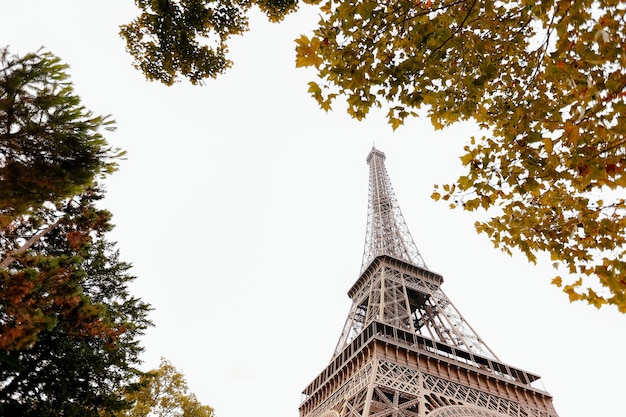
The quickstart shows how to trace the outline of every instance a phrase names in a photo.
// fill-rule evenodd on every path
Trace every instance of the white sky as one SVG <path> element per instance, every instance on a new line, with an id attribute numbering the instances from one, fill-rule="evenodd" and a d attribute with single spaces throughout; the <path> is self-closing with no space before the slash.
<path id="1" fill-rule="evenodd" d="M 472 326 L 504 362 L 541 375 L 561 417 L 623 417 L 623 380 L 626 370 L 623 349 L 626 339 L 626 318 L 611 307 L 599 311 L 582 304 L 569 304 L 564 294 L 549 284 L 553 272 L 547 261 L 534 268 L 522 258 L 503 255 L 473 229 L 474 217 L 430 200 L 433 183 L 453 180 L 459 172 L 458 152 L 472 131 L 471 125 L 435 132 L 426 121 L 413 121 L 394 133 L 378 113 L 362 123 L 352 120 L 341 110 L 325 115 L 305 92 L 313 74 L 294 67 L 294 38 L 310 31 L 317 18 L 310 10 L 290 17 L 281 25 L 268 24 L 261 18 L 253 19 L 250 32 L 232 42 L 230 56 L 236 63 L 228 74 L 197 88 L 185 82 L 169 87 L 145 81 L 131 66 L 117 28 L 136 14 L 132 1 L 4 0 L 0 17 L 0 45 L 10 44 L 13 52 L 25 53 L 44 46 L 68 63 L 77 93 L 96 114 L 113 114 L 119 130 L 107 137 L 112 144 L 128 150 L 128 158 L 107 182 L 106 208 L 113 212 L 116 228 L 111 236 L 138 277 L 132 291 L 153 305 L 155 327 L 145 335 L 145 370 L 156 367 L 162 355 L 183 372 L 200 401 L 215 408 L 217 417 L 297 417 L 302 389 L 321 372 L 332 356 L 351 302 L 345 293 L 358 277 L 365 235 L 368 171 L 365 159 L 373 143 L 387 155 L 387 168 L 406 220 L 420 252 L 431 269 L 444 275 L 444 290 Z"/>

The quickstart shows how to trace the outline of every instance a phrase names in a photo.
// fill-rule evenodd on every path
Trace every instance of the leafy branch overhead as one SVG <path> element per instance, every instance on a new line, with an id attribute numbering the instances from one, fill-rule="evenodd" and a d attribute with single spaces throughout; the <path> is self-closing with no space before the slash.
<path id="1" fill-rule="evenodd" d="M 564 268 L 570 278 L 555 277 L 552 283 L 562 288 L 572 300 L 585 300 L 598 307 L 609 302 L 626 313 L 626 204 L 623 191 L 626 184 L 626 141 L 624 121 L 626 114 L 626 45 L 625 8 L 620 1 L 499 1 L 477 0 L 418 1 L 330 0 L 320 5 L 321 19 L 313 33 L 296 40 L 296 67 L 314 67 L 320 80 L 309 83 L 309 92 L 324 110 L 330 110 L 335 99 L 345 98 L 349 115 L 358 119 L 366 117 L 372 108 L 385 107 L 389 122 L 394 129 L 423 109 L 437 129 L 459 121 L 474 120 L 486 131 L 483 137 L 470 139 L 461 160 L 467 171 L 455 183 L 435 190 L 432 198 L 450 201 L 452 207 L 493 209 L 491 220 L 476 223 L 477 230 L 488 235 L 496 246 L 509 254 L 517 248 L 534 263 L 539 253 L 548 253 L 556 268 Z M 151 39 L 143 37 L 147 50 L 160 49 L 144 56 L 143 65 L 155 65 L 168 74 L 161 81 L 171 85 L 177 72 L 193 81 L 220 73 L 230 64 L 224 56 L 227 37 L 245 30 L 250 2 L 239 3 L 196 1 L 136 1 L 146 11 L 140 19 L 153 19 Z M 207 35 L 212 30 L 219 40 L 215 53 L 221 57 L 219 66 L 188 52 L 188 40 Z M 296 2 L 256 3 L 275 21 L 297 8 Z M 208 68 L 189 75 L 186 62 L 195 57 Z M 199 16 L 191 26 L 184 23 L 192 10 Z M 158 71 L 145 67 L 147 78 L 158 79 Z M 137 58 L 136 48 L 130 44 L 129 50 Z M 187 25 L 190 32 L 179 30 Z"/>
<path id="2" fill-rule="evenodd" d="M 484 129 L 485 136 L 469 140 L 461 160 L 467 171 L 453 183 L 434 190 L 433 198 L 451 201 L 451 206 L 468 210 L 491 209 L 492 219 L 475 224 L 478 231 L 488 235 L 496 247 L 508 253 L 519 249 L 533 263 L 542 252 L 548 254 L 557 269 L 567 271 L 567 278 L 558 276 L 551 282 L 564 290 L 571 300 L 584 300 L 598 307 L 608 302 L 626 313 L 626 207 L 624 195 L 626 159 L 626 89 L 626 33 L 624 4 L 616 0 L 592 1 L 393 0 L 329 0 L 320 4 L 321 19 L 312 34 L 296 39 L 296 66 L 315 68 L 319 81 L 309 83 L 309 92 L 324 110 L 330 110 L 335 99 L 345 99 L 349 115 L 362 120 L 374 108 L 384 108 L 393 129 L 423 109 L 436 129 L 470 119 Z M 245 2 L 185 0 L 138 1 L 142 17 L 122 30 L 131 52 L 148 77 L 171 85 L 179 74 L 197 84 L 202 78 L 215 76 L 231 65 L 225 56 L 227 39 L 246 30 L 248 9 L 256 3 L 275 22 L 299 7 L 295 1 Z M 198 46 L 195 40 L 212 35 L 216 47 Z"/>
<path id="3" fill-rule="evenodd" d="M 134 66 L 143 72 L 148 80 L 159 81 L 170 86 L 182 77 L 197 85 L 207 78 L 215 78 L 229 68 L 232 63 L 226 56 L 228 50 L 227 41 L 231 36 L 241 34 L 248 30 L 248 16 L 251 6 L 256 5 L 273 21 L 280 21 L 287 14 L 297 9 L 297 0 L 221 0 L 217 1 L 199 0 L 134 0 L 141 11 L 141 15 L 128 24 L 121 26 L 120 34 L 126 41 L 126 48 L 134 59 Z"/>
<path id="4" fill-rule="evenodd" d="M 463 120 L 474 120 L 487 132 L 482 138 L 472 138 L 460 160 L 467 170 L 455 183 L 434 191 L 433 198 L 451 201 L 452 207 L 493 209 L 491 220 L 476 223 L 477 230 L 488 235 L 495 246 L 510 254 L 516 248 L 534 263 L 540 253 L 548 253 L 556 268 L 564 267 L 570 278 L 555 277 L 552 282 L 568 293 L 570 300 L 585 300 L 598 307 L 610 302 L 626 313 L 626 205 L 624 197 L 626 158 L 625 116 L 626 58 L 625 7 L 618 1 L 413 1 L 375 2 L 368 0 L 351 0 L 322 6 L 323 17 L 312 37 L 300 37 L 297 48 L 299 64 L 316 68 L 321 83 L 312 84 L 310 91 L 324 109 L 335 96 L 345 97 L 350 115 L 361 120 L 374 107 L 386 106 L 388 119 L 394 128 L 419 109 L 425 109 L 434 127 L 441 128 Z"/>

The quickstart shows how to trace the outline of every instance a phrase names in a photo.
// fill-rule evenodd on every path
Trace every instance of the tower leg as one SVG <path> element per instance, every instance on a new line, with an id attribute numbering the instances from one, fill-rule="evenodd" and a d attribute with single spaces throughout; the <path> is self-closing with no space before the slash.
<path id="1" fill-rule="evenodd" d="M 368 417 L 370 414 L 370 409 L 374 392 L 376 377 L 378 370 L 378 360 L 374 361 L 374 362 L 369 382 L 368 384 L 364 407 L 363 408 L 362 417 Z"/>

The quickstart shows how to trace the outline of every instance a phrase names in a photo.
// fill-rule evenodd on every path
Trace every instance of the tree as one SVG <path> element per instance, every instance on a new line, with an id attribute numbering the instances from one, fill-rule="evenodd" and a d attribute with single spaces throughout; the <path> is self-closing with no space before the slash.
<path id="1" fill-rule="evenodd" d="M 597 307 L 610 302 L 626 313 L 626 204 L 623 194 L 626 183 L 626 75 L 626 30 L 625 9 L 619 1 L 406 1 L 383 3 L 367 0 L 328 2 L 322 9 L 324 15 L 312 37 L 298 39 L 297 65 L 315 67 L 323 83 L 310 83 L 310 92 L 326 110 L 337 96 L 346 96 L 349 114 L 361 120 L 372 107 L 386 106 L 388 119 L 394 129 L 419 109 L 425 109 L 436 129 L 464 120 L 473 120 L 487 131 L 484 137 L 471 139 L 461 160 L 467 171 L 453 183 L 433 192 L 433 198 L 452 201 L 451 206 L 467 210 L 494 209 L 490 220 L 476 223 L 476 230 L 487 234 L 495 245 L 509 254 L 517 248 L 533 263 L 539 253 L 548 253 L 556 268 L 564 267 L 573 279 L 555 277 L 552 283 L 562 288 L 572 300 L 585 300 Z"/>
<path id="2" fill-rule="evenodd" d="M 140 16 L 128 24 L 121 26 L 121 36 L 125 38 L 127 49 L 134 59 L 134 66 L 142 71 L 149 80 L 158 80 L 169 86 L 182 76 L 197 85 L 207 78 L 214 78 L 232 65 L 231 61 L 226 58 L 228 40 L 231 36 L 243 33 L 248 27 L 247 15 L 251 6 L 256 4 L 274 21 L 279 21 L 288 13 L 297 8 L 297 0 L 261 0 L 257 1 L 239 0 L 222 0 L 218 1 L 198 0 L 134 0 L 141 11 Z"/>
<path id="3" fill-rule="evenodd" d="M 1 296 L 0 348 L 17 349 L 28 347 L 37 340 L 37 333 L 54 325 L 57 315 L 70 314 L 82 301 L 75 294 L 80 282 L 82 251 L 111 228 L 109 212 L 95 208 L 92 204 L 102 196 L 94 187 L 98 178 L 117 169 L 115 160 L 124 153 L 109 146 L 99 131 L 111 127 L 112 122 L 108 117 L 96 116 L 82 106 L 69 81 L 65 64 L 48 52 L 31 53 L 22 57 L 11 55 L 5 47 L 0 50 L 0 251 Z"/>
<path id="4" fill-rule="evenodd" d="M 6 228 L 11 221 L 47 203 L 53 204 L 80 193 L 92 186 L 103 175 L 113 172 L 116 168 L 115 159 L 123 156 L 123 152 L 108 145 L 100 132 L 104 129 L 113 129 L 113 122 L 109 116 L 95 116 L 80 103 L 79 97 L 75 94 L 67 72 L 68 66 L 51 53 L 40 51 L 20 57 L 11 54 L 6 47 L 0 49 L 0 229 Z"/>
<path id="5" fill-rule="evenodd" d="M 110 324 L 101 319 L 99 309 L 83 287 L 86 273 L 84 263 L 92 254 L 94 243 L 99 241 L 110 228 L 110 212 L 95 208 L 94 203 L 102 197 L 96 190 L 91 191 L 59 205 L 53 210 L 42 208 L 21 221 L 11 223 L 11 227 L 0 231 L 0 253 L 14 253 L 5 259 L 11 260 L 10 268 L 0 269 L 0 349 L 16 350 L 29 348 L 36 343 L 40 332 L 53 329 L 62 319 L 68 331 L 78 334 L 94 333 L 106 338 Z M 39 236 L 25 251 L 12 250 L 22 244 L 30 236 Z M 42 224 L 49 224 L 47 234 L 38 233 Z"/>
<path id="6" fill-rule="evenodd" d="M 130 265 L 120 261 L 113 245 L 104 238 L 112 226 L 109 212 L 95 206 L 102 197 L 102 190 L 98 189 L 98 179 L 116 169 L 115 159 L 124 153 L 108 146 L 100 131 L 112 126 L 109 117 L 95 116 L 80 104 L 66 73 L 67 66 L 50 53 L 40 51 L 20 57 L 11 55 L 5 47 L 0 52 L 0 415 L 41 416 L 102 416 L 126 408 L 128 404 L 119 393 L 141 374 L 136 368 L 141 350 L 138 340 L 150 323 L 147 317 L 149 306 L 128 293 L 128 284 L 135 278 L 128 274 Z"/>
<path id="7" fill-rule="evenodd" d="M 139 381 L 140 389 L 129 392 L 125 398 L 132 403 L 132 408 L 120 415 L 128 417 L 214 417 L 214 411 L 211 407 L 201 404 L 193 393 L 189 393 L 187 383 L 183 375 L 167 360 L 162 357 L 159 368 L 144 374 Z"/>
<path id="8" fill-rule="evenodd" d="M 496 247 L 508 253 L 518 249 L 533 263 L 542 252 L 548 255 L 558 270 L 564 269 L 570 278 L 555 277 L 551 282 L 564 290 L 571 300 L 584 300 L 598 307 L 611 303 L 626 313 L 626 203 L 622 193 L 626 184 L 626 104 L 625 9 L 619 0 L 561 0 L 535 1 L 453 0 L 425 1 L 325 0 L 320 6 L 321 18 L 312 35 L 296 39 L 296 67 L 315 67 L 319 80 L 309 84 L 309 91 L 324 110 L 330 110 L 335 99 L 345 98 L 349 115 L 362 120 L 374 108 L 384 107 L 393 130 L 423 110 L 437 129 L 470 119 L 484 129 L 484 136 L 470 139 L 461 160 L 467 171 L 453 183 L 436 187 L 432 198 L 447 200 L 453 208 L 489 210 L 490 220 L 475 223 L 477 231 L 487 234 Z M 129 49 L 149 78 L 171 84 L 179 73 L 197 84 L 199 77 L 216 76 L 228 67 L 225 56 L 227 37 L 246 31 L 246 16 L 252 3 L 260 6 L 275 22 L 299 7 L 295 1 L 244 2 L 163 0 L 154 2 L 135 1 L 144 11 L 141 19 L 123 29 Z M 220 66 L 204 58 L 192 41 L 213 33 Z M 209 66 L 191 75 L 182 68 L 195 58 Z M 167 68 L 162 77 L 154 68 Z"/>
<path id="9" fill-rule="evenodd" d="M 120 261 L 113 244 L 105 240 L 105 232 L 110 229 L 110 213 L 96 208 L 94 204 L 102 195 L 94 190 L 67 201 L 64 207 L 65 212 L 52 230 L 15 258 L 10 267 L 0 270 L 0 415 L 41 416 L 105 416 L 126 408 L 129 404 L 119 393 L 141 374 L 136 368 L 142 348 L 137 340 L 151 323 L 147 317 L 150 308 L 146 303 L 130 295 L 127 285 L 135 278 L 127 273 L 131 265 Z M 2 232 L 0 241 L 5 243 L 18 238 L 49 216 L 59 214 L 41 210 L 16 227 Z"/>

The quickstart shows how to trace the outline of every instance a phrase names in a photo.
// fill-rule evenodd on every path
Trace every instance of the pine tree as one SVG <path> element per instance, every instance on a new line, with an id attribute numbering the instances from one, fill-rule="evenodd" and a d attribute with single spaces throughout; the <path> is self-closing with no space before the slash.
<path id="1" fill-rule="evenodd" d="M 10 267 L 0 271 L 0 415 L 41 416 L 105 416 L 129 406 L 120 393 L 142 374 L 137 369 L 141 348 L 139 338 L 150 324 L 148 317 L 149 305 L 129 293 L 128 284 L 135 278 L 128 273 L 131 266 L 120 260 L 114 245 L 105 239 L 105 232 L 110 229 L 109 213 L 93 206 L 100 195 L 93 191 L 67 202 L 65 212 L 57 226 L 14 260 Z M 24 225 L 13 233 L 2 233 L 2 241 L 19 238 L 19 231 L 28 229 Z M 29 221 L 38 224 L 33 215 Z"/>

